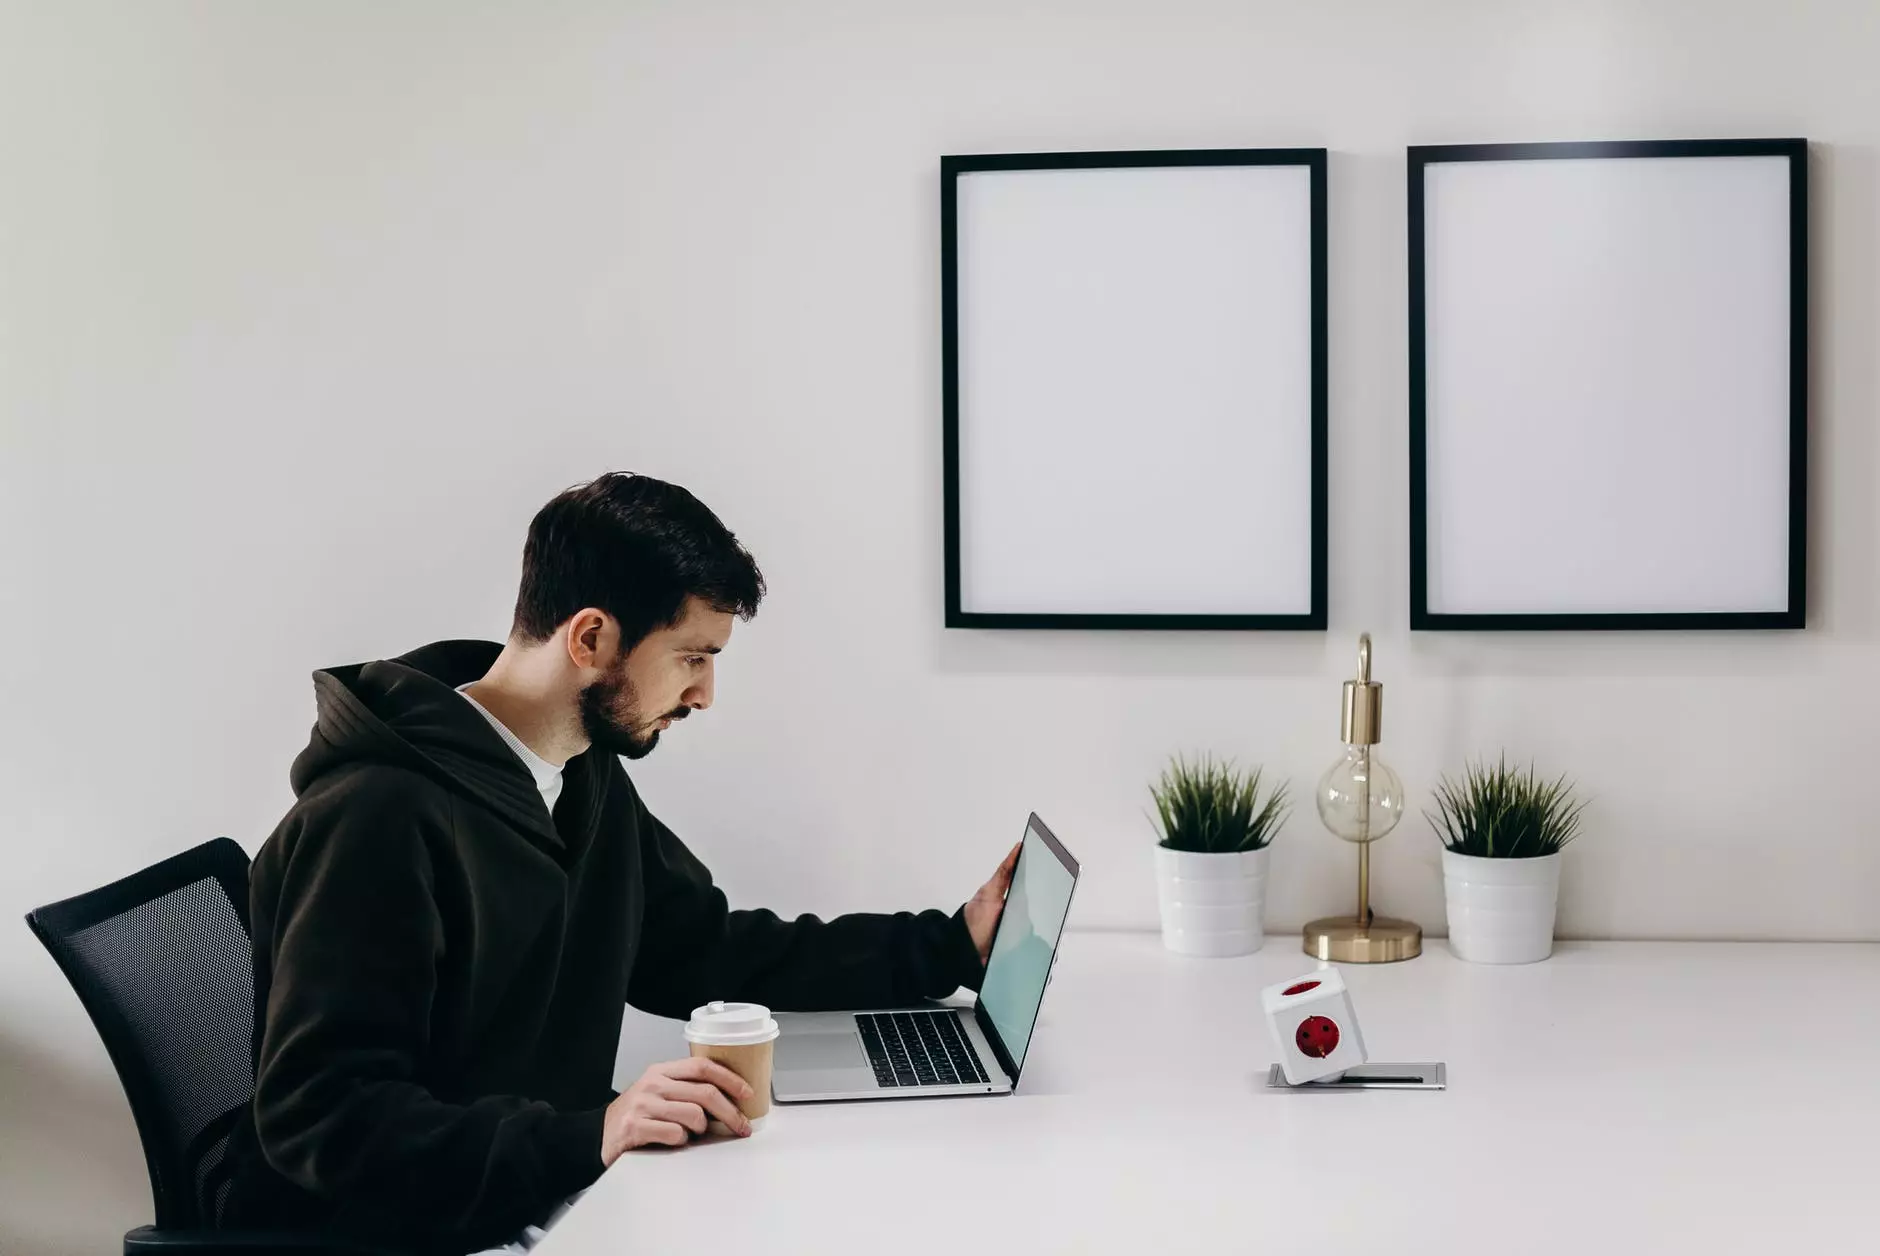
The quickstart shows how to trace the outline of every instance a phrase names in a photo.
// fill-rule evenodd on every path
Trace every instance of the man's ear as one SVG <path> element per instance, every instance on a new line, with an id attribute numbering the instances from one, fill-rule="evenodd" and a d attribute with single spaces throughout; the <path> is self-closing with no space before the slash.
<path id="1" fill-rule="evenodd" d="M 571 617 L 566 627 L 567 650 L 571 662 L 578 668 L 587 669 L 605 668 L 612 660 L 612 655 L 617 651 L 620 638 L 618 627 L 609 614 L 597 608 L 584 608 Z"/>

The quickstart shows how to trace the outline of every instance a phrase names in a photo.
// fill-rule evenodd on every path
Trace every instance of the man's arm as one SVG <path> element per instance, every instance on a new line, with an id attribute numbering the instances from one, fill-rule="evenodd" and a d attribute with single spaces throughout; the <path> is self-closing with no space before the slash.
<path id="1" fill-rule="evenodd" d="M 273 1169 L 306 1190 L 384 1215 L 389 1229 L 482 1238 L 511 1235 L 601 1174 L 604 1109 L 565 1113 L 528 1098 L 495 1095 L 466 1104 L 442 1103 L 414 1080 L 427 1049 L 429 1017 L 444 941 L 427 838 L 448 839 L 448 796 L 425 796 L 427 784 L 392 773 L 368 772 L 355 777 L 327 811 L 315 808 L 286 851 L 271 937 L 272 976 L 257 1072 L 255 1119 L 262 1151 Z"/>
<path id="2" fill-rule="evenodd" d="M 683 1017 L 705 1002 L 721 999 L 758 1002 L 777 1010 L 807 1011 L 895 1005 L 948 995 L 963 987 L 978 990 L 984 959 L 967 922 L 967 911 L 847 915 L 826 921 L 809 914 L 787 922 L 768 910 L 732 911 L 704 865 L 642 803 L 635 791 L 646 892 L 646 916 L 628 996 L 634 1006 L 659 1015 Z"/>

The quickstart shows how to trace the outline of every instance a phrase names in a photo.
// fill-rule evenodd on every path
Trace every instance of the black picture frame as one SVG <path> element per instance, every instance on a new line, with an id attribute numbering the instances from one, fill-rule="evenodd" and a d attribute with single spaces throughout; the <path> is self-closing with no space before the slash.
<path id="1" fill-rule="evenodd" d="M 1408 149 L 1408 304 L 1410 623 L 1412 630 L 1518 631 L 1707 630 L 1794 630 L 1806 627 L 1808 483 L 1808 143 L 1801 138 L 1515 143 L 1413 146 Z M 1726 158 L 1779 156 L 1788 160 L 1788 561 L 1786 606 L 1779 610 L 1456 613 L 1430 610 L 1428 442 L 1426 255 L 1426 175 L 1437 163 L 1646 158 Z"/>
<path id="2" fill-rule="evenodd" d="M 1327 624 L 1327 217 L 1326 213 L 1327 151 L 1320 147 L 946 155 L 941 158 L 941 244 L 945 625 L 949 629 L 1262 630 L 1323 631 Z M 962 606 L 960 423 L 960 325 L 958 184 L 962 176 L 990 171 L 1300 165 L 1309 172 L 1310 400 L 1310 609 L 1298 614 L 1128 613 L 1052 613 L 971 611 Z"/>

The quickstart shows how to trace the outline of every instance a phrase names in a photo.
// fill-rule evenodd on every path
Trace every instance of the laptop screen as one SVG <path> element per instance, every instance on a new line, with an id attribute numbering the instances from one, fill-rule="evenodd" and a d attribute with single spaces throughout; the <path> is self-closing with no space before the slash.
<path id="1" fill-rule="evenodd" d="M 1015 1066 L 1022 1067 L 1077 879 L 1078 865 L 1034 814 L 1030 819 L 990 955 L 978 1000 Z"/>

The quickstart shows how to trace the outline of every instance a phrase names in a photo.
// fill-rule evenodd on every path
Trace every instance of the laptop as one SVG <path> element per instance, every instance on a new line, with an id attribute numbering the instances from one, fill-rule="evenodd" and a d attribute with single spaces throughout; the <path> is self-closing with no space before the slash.
<path id="1" fill-rule="evenodd" d="M 773 1056 L 773 1098 L 778 1103 L 942 1097 L 1012 1093 L 1025 1060 L 1079 873 L 1079 864 L 1035 814 L 1030 815 L 977 1002 L 972 1008 L 928 1007 L 861 1012 L 777 1014 L 781 1032 Z"/>

